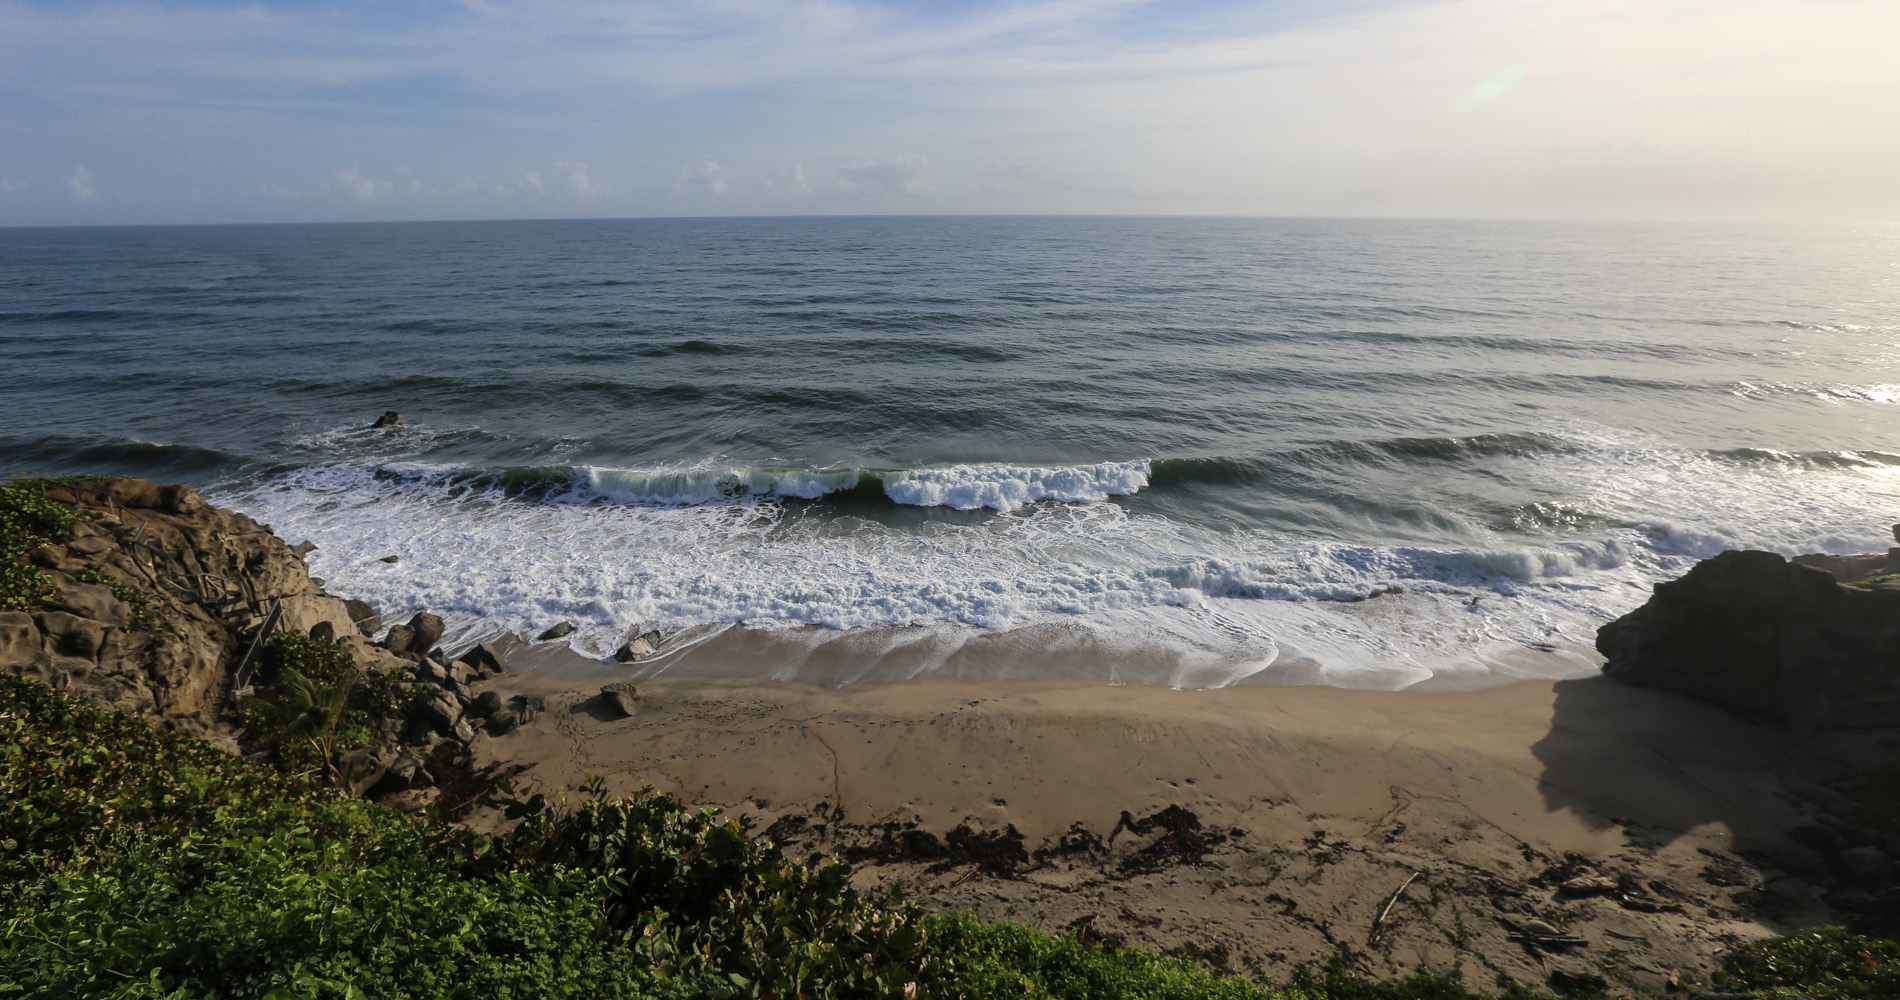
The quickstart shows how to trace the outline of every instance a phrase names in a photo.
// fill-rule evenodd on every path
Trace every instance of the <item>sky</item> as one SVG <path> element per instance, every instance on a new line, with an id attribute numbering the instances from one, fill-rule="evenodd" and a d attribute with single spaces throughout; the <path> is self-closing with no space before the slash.
<path id="1" fill-rule="evenodd" d="M 0 0 L 0 225 L 809 214 L 1086 213 L 1873 222 L 1900 222 L 1900 2 L 1893 0 L 969 0 L 365 0 L 361 2 Z"/>

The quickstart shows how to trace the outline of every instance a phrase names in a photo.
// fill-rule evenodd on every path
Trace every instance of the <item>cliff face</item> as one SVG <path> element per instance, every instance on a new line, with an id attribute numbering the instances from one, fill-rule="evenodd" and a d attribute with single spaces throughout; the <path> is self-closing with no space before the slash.
<path id="1" fill-rule="evenodd" d="M 1630 685 L 1664 688 L 1711 702 L 1745 717 L 1776 722 L 1812 732 L 1900 726 L 1900 591 L 1883 585 L 1869 588 L 1843 586 L 1830 571 L 1766 552 L 1730 551 L 1699 563 L 1681 579 L 1657 585 L 1646 605 L 1600 628 L 1596 647 L 1607 657 L 1603 672 Z"/>
<path id="2" fill-rule="evenodd" d="M 47 572 L 59 595 L 33 612 L 0 612 L 0 669 L 42 680 L 128 714 L 147 716 L 172 728 L 228 742 L 232 731 L 222 716 L 231 694 L 232 675 L 274 602 L 284 627 L 306 631 L 324 622 L 369 657 L 346 605 L 313 582 L 299 553 L 246 515 L 214 508 L 186 486 L 161 486 L 142 479 L 108 479 L 50 491 L 48 495 L 87 512 L 67 539 L 33 548 L 27 559 Z"/>

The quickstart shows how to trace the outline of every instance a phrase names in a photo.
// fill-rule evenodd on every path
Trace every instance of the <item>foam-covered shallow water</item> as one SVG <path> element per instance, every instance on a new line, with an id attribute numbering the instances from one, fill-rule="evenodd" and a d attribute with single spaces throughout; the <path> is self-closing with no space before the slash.
<path id="1" fill-rule="evenodd" d="M 1595 627 L 1642 602 L 1650 585 L 1725 547 L 1844 552 L 1883 549 L 1900 508 L 1900 311 L 1894 230 L 1139 219 L 802 219 L 0 231 L 0 350 L 17 362 L 0 428 L 0 464 L 22 471 L 106 470 L 191 482 L 301 541 L 330 589 L 395 613 L 419 607 L 446 613 L 460 642 L 575 620 L 577 653 L 602 657 L 634 630 L 666 630 L 670 654 L 644 667 L 846 683 L 906 676 L 1085 676 L 1201 687 L 1268 680 L 1378 687 L 1466 684 L 1587 669 Z M 366 428 L 386 408 L 404 413 L 403 428 Z"/>

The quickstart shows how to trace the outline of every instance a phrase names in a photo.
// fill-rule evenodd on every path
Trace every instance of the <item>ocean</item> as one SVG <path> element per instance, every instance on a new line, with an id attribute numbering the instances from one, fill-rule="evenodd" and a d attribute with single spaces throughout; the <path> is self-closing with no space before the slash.
<path id="1" fill-rule="evenodd" d="M 703 672 L 851 683 L 911 676 L 1074 677 L 1208 689 L 1249 682 L 1385 688 L 1457 686 L 1592 672 L 1595 628 L 1642 603 L 1652 585 L 1725 548 L 1842 552 L 1885 550 L 1900 509 L 1900 228 L 1200 218 L 862 217 L 36 229 L 0 229 L 0 471 L 106 471 L 184 482 L 316 548 L 309 562 L 333 593 L 366 599 L 390 618 L 423 608 L 449 619 L 451 645 L 575 621 L 574 651 L 601 659 L 632 633 L 661 629 L 667 651 L 635 672 Z M 368 428 L 385 409 L 401 412 L 401 428 Z"/>

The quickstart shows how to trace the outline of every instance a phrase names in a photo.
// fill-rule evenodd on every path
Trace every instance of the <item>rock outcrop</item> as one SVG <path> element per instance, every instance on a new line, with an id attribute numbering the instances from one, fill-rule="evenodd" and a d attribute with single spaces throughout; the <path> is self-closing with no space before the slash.
<path id="1" fill-rule="evenodd" d="M 1669 689 L 1719 705 L 1739 715 L 1815 732 L 1900 726 L 1900 590 L 1883 587 L 1847 587 L 1825 568 L 1792 562 L 1767 551 L 1728 551 L 1700 563 L 1680 579 L 1658 585 L 1646 605 L 1600 628 L 1596 648 L 1607 657 L 1603 672 L 1629 685 Z"/>
<path id="2" fill-rule="evenodd" d="M 500 650 L 488 643 L 476 644 L 452 662 L 437 645 L 447 629 L 442 617 L 422 611 L 384 631 L 373 607 L 331 596 L 310 576 L 302 557 L 312 545 L 290 546 L 244 514 L 216 508 L 185 486 L 161 486 L 141 479 L 107 479 L 47 491 L 47 496 L 84 512 L 67 538 L 29 550 L 27 560 L 44 571 L 59 593 L 31 612 L 0 612 L 0 669 L 38 679 L 80 697 L 237 750 L 241 734 L 234 706 L 249 658 L 271 627 L 336 642 L 347 650 L 379 706 L 369 713 L 370 743 L 336 759 L 339 784 L 406 809 L 422 809 L 450 791 L 453 803 L 467 806 L 487 788 L 483 776 L 470 771 L 470 746 L 479 730 L 503 734 L 545 709 L 541 698 L 474 691 L 475 685 L 504 671 Z"/>
<path id="3" fill-rule="evenodd" d="M 217 721 L 230 696 L 231 674 L 270 607 L 277 607 L 280 627 L 306 631 L 326 623 L 365 649 L 349 609 L 312 580 L 300 555 L 267 527 L 242 514 L 215 508 L 188 487 L 123 477 L 49 491 L 50 496 L 86 511 L 67 539 L 38 546 L 27 555 L 55 584 L 59 594 L 39 610 L 0 613 L 0 669 L 35 678 L 116 709 L 229 744 L 230 730 Z"/>

